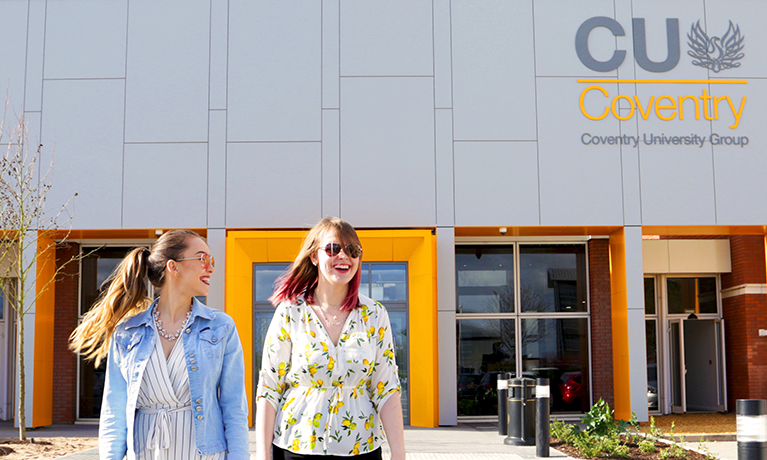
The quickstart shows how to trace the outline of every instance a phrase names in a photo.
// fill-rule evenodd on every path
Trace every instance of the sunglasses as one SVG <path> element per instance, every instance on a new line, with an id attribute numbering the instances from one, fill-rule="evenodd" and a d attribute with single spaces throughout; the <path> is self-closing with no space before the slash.
<path id="1" fill-rule="evenodd" d="M 349 257 L 355 259 L 362 255 L 362 246 L 355 244 L 349 244 L 342 247 L 342 245 L 338 243 L 328 243 L 323 249 L 328 256 L 331 257 L 338 255 L 342 250 Z"/>
<path id="2" fill-rule="evenodd" d="M 215 258 L 207 254 L 201 254 L 195 257 L 187 258 L 176 259 L 176 261 L 195 260 L 200 261 L 205 269 L 210 268 L 215 268 Z"/>

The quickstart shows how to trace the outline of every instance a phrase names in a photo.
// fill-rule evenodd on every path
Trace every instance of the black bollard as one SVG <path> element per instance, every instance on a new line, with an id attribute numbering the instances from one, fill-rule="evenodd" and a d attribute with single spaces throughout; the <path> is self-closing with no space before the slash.
<path id="1" fill-rule="evenodd" d="M 504 440 L 504 444 L 522 446 L 522 445 L 531 446 L 535 444 L 535 398 L 533 398 L 534 380 L 523 378 L 521 379 L 511 379 L 509 385 L 508 408 L 509 424 L 508 435 Z"/>
<path id="2" fill-rule="evenodd" d="M 759 399 L 737 399 L 736 403 L 737 447 L 738 460 L 767 460 L 767 400 Z"/>
<path id="3" fill-rule="evenodd" d="M 498 429 L 499 435 L 508 436 L 508 418 L 507 409 L 508 387 L 508 373 L 502 372 L 497 375 L 498 418 Z"/>
<path id="4" fill-rule="evenodd" d="M 550 457 L 550 419 L 549 408 L 550 394 L 549 379 L 545 378 L 538 378 L 536 386 L 536 418 L 537 422 L 536 435 L 536 457 Z"/>

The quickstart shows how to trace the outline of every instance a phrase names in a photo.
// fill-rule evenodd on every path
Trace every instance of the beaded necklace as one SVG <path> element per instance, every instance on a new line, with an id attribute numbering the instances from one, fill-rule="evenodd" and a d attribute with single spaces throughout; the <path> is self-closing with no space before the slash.
<path id="1" fill-rule="evenodd" d="M 191 309 L 187 312 L 185 320 L 179 329 L 173 334 L 169 334 L 162 326 L 162 320 L 159 319 L 159 311 L 156 305 L 154 306 L 153 316 L 156 327 L 160 336 L 171 342 L 175 341 L 180 337 L 181 333 L 188 323 L 191 316 L 192 311 Z"/>

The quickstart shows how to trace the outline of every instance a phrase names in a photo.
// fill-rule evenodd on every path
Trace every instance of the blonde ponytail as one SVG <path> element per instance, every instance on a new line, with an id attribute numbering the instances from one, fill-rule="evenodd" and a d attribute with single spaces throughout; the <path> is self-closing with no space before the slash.
<path id="1" fill-rule="evenodd" d="M 161 288 L 165 278 L 165 266 L 168 260 L 178 259 L 186 248 L 188 238 L 192 236 L 201 238 L 197 233 L 186 230 L 174 230 L 162 235 L 151 251 L 146 248 L 135 248 L 122 260 L 109 279 L 107 288 L 71 335 L 69 347 L 72 351 L 82 354 L 85 359 L 94 360 L 96 367 L 107 354 L 111 336 L 117 326 L 121 321 L 146 309 L 152 300 L 147 297 L 147 277 L 154 286 Z"/>

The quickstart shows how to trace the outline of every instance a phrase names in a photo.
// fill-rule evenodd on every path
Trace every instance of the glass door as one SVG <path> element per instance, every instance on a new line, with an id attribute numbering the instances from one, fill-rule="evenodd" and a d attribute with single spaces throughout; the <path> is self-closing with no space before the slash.
<path id="1" fill-rule="evenodd" d="M 680 319 L 669 320 L 669 325 L 671 390 L 672 413 L 684 413 L 686 410 L 686 369 L 684 357 L 684 331 L 683 324 L 684 320 Z"/>
<path id="2" fill-rule="evenodd" d="M 15 373 L 15 339 L 16 331 L 14 321 L 15 316 L 8 297 L 4 291 L 0 288 L 0 375 L 9 376 L 0 380 L 0 420 L 14 420 Z"/>

